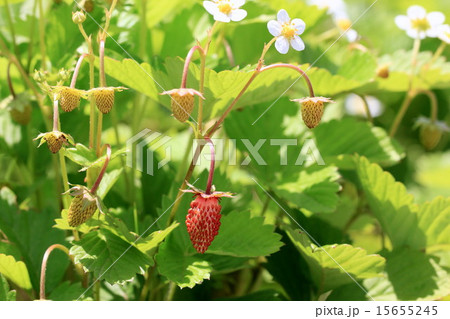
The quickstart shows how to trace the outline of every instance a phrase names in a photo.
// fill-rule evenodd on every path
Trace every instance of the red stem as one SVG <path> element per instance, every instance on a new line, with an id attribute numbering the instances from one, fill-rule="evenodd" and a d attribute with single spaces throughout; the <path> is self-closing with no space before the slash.
<path id="1" fill-rule="evenodd" d="M 8 85 L 10 92 L 14 99 L 16 98 L 16 96 L 13 86 L 12 81 L 10 75 L 10 68 L 12 63 L 10 63 L 12 62 L 8 63 L 7 72 L 7 79 Z"/>
<path id="2" fill-rule="evenodd" d="M 204 50 L 199 45 L 195 45 L 197 46 L 192 47 L 188 53 L 188 54 L 186 57 L 186 58 L 183 70 L 181 85 L 181 88 L 186 88 L 188 71 L 190 62 L 191 62 L 193 55 L 197 49 L 199 51 L 200 55 L 205 55 Z"/>
<path id="3" fill-rule="evenodd" d="M 294 65 L 290 64 L 277 63 L 279 64 L 274 64 L 261 68 L 261 72 L 272 69 L 276 68 L 281 67 L 289 68 L 295 70 L 301 74 L 301 79 L 302 77 L 305 81 L 308 87 L 310 95 L 310 97 L 315 97 L 314 92 L 311 81 L 310 80 L 306 73 L 300 68 Z"/>
<path id="4" fill-rule="evenodd" d="M 45 300 L 45 288 L 46 270 L 49 256 L 54 249 L 59 249 L 66 253 L 70 258 L 69 251 L 65 246 L 64 246 L 60 244 L 54 244 L 49 247 L 45 252 L 42 262 L 40 280 L 40 300 Z"/>
<path id="5" fill-rule="evenodd" d="M 82 54 L 78 60 L 75 68 L 74 71 L 71 82 L 70 86 L 71 88 L 75 88 L 76 81 L 79 73 L 79 71 L 81 67 L 82 62 L 85 56 L 89 55 L 85 53 L 83 54 Z"/>
<path id="6" fill-rule="evenodd" d="M 211 159 L 210 164 L 210 168 L 208 177 L 207 186 L 205 192 L 207 195 L 211 194 L 211 190 L 214 173 L 215 167 L 215 150 L 214 145 L 211 139 L 207 137 L 205 139 L 210 145 Z"/>
<path id="7" fill-rule="evenodd" d="M 111 157 L 111 146 L 108 144 L 106 144 L 107 150 L 105 162 L 95 182 L 90 191 L 90 193 L 95 195 L 96 192 L 98 188 L 105 173 Z"/>

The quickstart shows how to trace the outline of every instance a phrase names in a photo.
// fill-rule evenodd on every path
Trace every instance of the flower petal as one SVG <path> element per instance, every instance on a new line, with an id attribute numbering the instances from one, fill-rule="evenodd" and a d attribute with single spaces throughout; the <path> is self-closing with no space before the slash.
<path id="1" fill-rule="evenodd" d="M 356 30 L 352 29 L 348 29 L 345 33 L 346 36 L 348 41 L 350 42 L 354 42 L 357 41 L 359 35 L 358 34 Z"/>
<path id="2" fill-rule="evenodd" d="M 424 39 L 426 36 L 425 32 L 419 31 L 416 29 L 411 29 L 407 30 L 407 35 L 412 38 L 415 39 Z"/>
<path id="3" fill-rule="evenodd" d="M 427 18 L 429 22 L 432 27 L 435 26 L 441 25 L 443 24 L 445 20 L 445 16 L 443 13 L 439 12 L 432 12 L 427 15 Z"/>
<path id="4" fill-rule="evenodd" d="M 226 23 L 231 21 L 230 17 L 227 15 L 219 11 L 214 14 L 214 20 L 222 22 L 226 22 Z"/>
<path id="5" fill-rule="evenodd" d="M 286 10 L 282 9 L 277 13 L 277 18 L 278 22 L 283 23 L 288 23 L 290 20 L 290 18 Z"/>
<path id="6" fill-rule="evenodd" d="M 296 34 L 299 35 L 303 33 L 306 27 L 306 26 L 305 22 L 301 19 L 293 19 L 291 23 L 291 24 L 297 29 Z"/>
<path id="7" fill-rule="evenodd" d="M 245 0 L 231 0 L 230 3 L 233 8 L 238 8 L 244 5 L 245 4 Z"/>
<path id="8" fill-rule="evenodd" d="M 411 29 L 411 21 L 407 16 L 403 15 L 400 15 L 395 17 L 395 22 L 398 27 L 402 30 L 408 30 L 410 27 Z"/>
<path id="9" fill-rule="evenodd" d="M 416 5 L 412 5 L 414 6 L 409 7 L 407 11 L 407 14 L 410 19 L 421 19 L 426 17 L 426 11 L 422 6 Z"/>
<path id="10" fill-rule="evenodd" d="M 305 45 L 304 43 L 299 36 L 295 35 L 290 41 L 290 43 L 294 50 L 299 51 L 301 51 L 305 49 Z"/>
<path id="11" fill-rule="evenodd" d="M 236 9 L 231 12 L 230 17 L 232 21 L 240 21 L 244 19 L 247 15 L 247 11 L 242 9 Z"/>
<path id="12" fill-rule="evenodd" d="M 276 37 L 281 35 L 282 28 L 281 24 L 277 21 L 276 20 L 272 20 L 268 22 L 267 26 L 269 31 L 272 35 Z"/>
<path id="13" fill-rule="evenodd" d="M 212 15 L 214 15 L 218 12 L 219 12 L 217 4 L 211 1 L 203 1 L 203 5 L 204 7 L 207 11 L 209 13 Z"/>
<path id="14" fill-rule="evenodd" d="M 275 46 L 278 52 L 282 54 L 286 54 L 289 50 L 289 41 L 284 37 L 278 37 L 275 43 Z"/>

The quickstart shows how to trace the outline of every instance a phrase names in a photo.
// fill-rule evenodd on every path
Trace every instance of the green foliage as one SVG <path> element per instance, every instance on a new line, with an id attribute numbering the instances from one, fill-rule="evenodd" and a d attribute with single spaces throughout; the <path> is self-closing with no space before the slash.
<path id="1" fill-rule="evenodd" d="M 436 55 L 441 40 L 432 37 L 422 40 L 417 57 L 413 57 L 413 40 L 395 26 L 395 16 L 406 12 L 412 1 L 402 0 L 371 4 L 364 1 L 346 0 L 348 18 L 359 37 L 351 43 L 333 15 L 305 1 L 281 0 L 245 1 L 246 19 L 218 24 L 198 0 L 143 0 L 119 1 L 110 19 L 105 46 L 106 86 L 128 88 L 115 94 L 113 110 L 100 118 L 93 101 L 83 99 L 75 110 L 52 117 L 52 98 L 47 86 L 70 85 L 71 78 L 59 83 L 61 70 L 74 71 L 76 60 L 90 49 L 71 16 L 76 7 L 71 1 L 44 1 L 42 9 L 33 0 L 0 1 L 0 283 L 0 300 L 31 300 L 39 296 L 44 252 L 55 243 L 69 248 L 70 257 L 57 249 L 47 258 L 45 288 L 46 300 L 255 300 L 264 301 L 311 300 L 447 300 L 450 295 L 450 162 L 448 131 L 433 151 L 424 151 L 414 124 L 419 117 L 434 117 L 442 123 L 449 123 L 450 64 L 448 47 Z M 214 140 L 216 153 L 214 184 L 219 191 L 234 192 L 234 198 L 221 198 L 221 227 L 206 253 L 199 255 L 192 245 L 185 222 L 193 194 L 177 195 L 184 179 L 204 190 L 210 169 L 209 148 L 205 147 L 199 164 L 185 177 L 194 153 L 191 141 L 206 134 Z M 112 156 L 97 190 L 105 214 L 97 212 L 83 224 L 74 228 L 68 222 L 69 195 L 62 195 L 67 183 L 91 187 L 106 160 L 104 144 L 112 145 Z M 201 54 L 194 52 L 187 71 L 187 88 L 204 91 L 202 133 L 198 126 L 199 100 L 197 96 L 189 125 L 171 117 L 171 98 L 162 92 L 179 88 L 188 52 L 195 44 L 204 48 L 214 24 L 202 74 Z M 99 27 L 105 27 L 107 2 L 97 2 L 82 26 L 92 43 L 92 55 L 84 56 L 75 87 L 86 91 L 101 83 Z M 283 56 L 272 45 L 260 60 L 264 45 L 273 39 L 266 27 L 282 7 L 293 18 L 302 18 L 307 26 L 301 37 L 307 47 L 301 52 L 291 49 Z M 303 76 L 291 68 L 275 68 L 259 73 L 256 68 L 277 63 L 290 64 L 302 68 L 310 80 L 316 96 L 328 97 L 336 102 L 326 104 L 320 125 L 310 130 L 303 123 L 300 105 L 292 100 L 310 96 Z M 57 154 L 51 154 L 45 146 L 38 149 L 33 137 L 51 130 L 53 126 L 74 137 L 75 146 L 65 145 Z M 144 137 L 128 150 L 128 141 L 145 128 L 172 138 L 158 148 L 159 137 L 143 146 Z M 430 11 L 450 12 L 450 3 L 440 0 L 416 1 Z M 13 111 L 24 111 L 27 104 L 31 105 L 30 123 L 22 125 Z M 372 116 L 368 116 L 365 104 L 348 98 L 351 93 L 366 98 Z M 45 72 L 47 83 L 39 83 L 33 77 L 35 70 Z M 371 104 L 370 96 L 379 100 L 382 110 Z M 410 105 L 402 104 L 408 95 L 416 95 Z M 216 132 L 208 130 L 225 115 Z M 89 62 L 93 60 L 94 76 L 90 75 Z"/>
<path id="2" fill-rule="evenodd" d="M 8 279 L 21 288 L 26 289 L 26 290 L 31 289 L 31 284 L 27 269 L 25 265 L 22 261 L 16 261 L 13 256 L 7 256 L 3 254 L 0 254 L 0 273 L 4 275 Z"/>
<path id="3" fill-rule="evenodd" d="M 368 255 L 363 249 L 354 247 L 350 245 L 326 245 L 319 247 L 312 243 L 307 235 L 297 230 L 287 228 L 287 233 L 289 237 L 305 259 L 308 264 L 312 278 L 317 288 L 317 294 L 320 295 L 352 281 L 379 276 L 380 271 L 384 268 L 385 262 L 384 258 L 378 255 Z"/>
<path id="4" fill-rule="evenodd" d="M 106 229 L 99 229 L 101 230 L 89 232 L 79 241 L 74 243 L 74 245 L 70 250 L 70 254 L 74 256 L 76 263 L 81 263 L 88 271 L 93 273 L 96 278 L 102 279 L 112 284 L 117 283 L 122 283 L 133 278 L 138 273 L 142 274 L 152 262 L 150 258 L 138 249 L 133 244 L 114 234 L 110 231 Z"/>
<path id="5" fill-rule="evenodd" d="M 16 299 L 16 291 L 10 289 L 9 285 L 5 277 L 1 274 L 0 275 L 0 301 L 15 301 Z"/>

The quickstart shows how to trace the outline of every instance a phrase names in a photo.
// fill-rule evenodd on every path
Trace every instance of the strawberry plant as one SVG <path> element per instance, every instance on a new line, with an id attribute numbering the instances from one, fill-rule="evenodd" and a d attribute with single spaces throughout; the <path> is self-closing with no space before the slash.
<path id="1" fill-rule="evenodd" d="M 344 0 L 211 0 L 129 0 L 87 1 L 7 0 L 0 2 L 0 300 L 448 300 L 450 296 L 450 162 L 448 128 L 450 95 L 450 31 L 449 22 L 450 3 L 442 0 L 381 2 Z"/>

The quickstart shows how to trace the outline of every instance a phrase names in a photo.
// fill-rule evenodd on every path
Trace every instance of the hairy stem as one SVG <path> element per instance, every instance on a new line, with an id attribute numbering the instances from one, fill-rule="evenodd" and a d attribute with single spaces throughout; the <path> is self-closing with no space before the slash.
<path id="1" fill-rule="evenodd" d="M 369 105 L 367 100 L 365 96 L 361 95 L 359 95 L 359 96 L 363 102 L 363 104 L 366 114 L 367 118 L 371 124 L 372 122 L 373 124 L 373 118 L 371 114 Z"/>
<path id="2" fill-rule="evenodd" d="M 301 74 L 301 79 L 302 77 L 305 81 L 307 85 L 309 91 L 310 97 L 315 97 L 314 92 L 312 84 L 309 78 L 306 73 L 300 67 L 290 64 L 278 63 L 280 64 L 274 64 L 264 67 L 262 67 L 260 71 L 261 73 L 268 70 L 278 68 L 289 68 L 294 70 Z"/>
<path id="3" fill-rule="evenodd" d="M 210 150 L 211 154 L 210 167 L 205 193 L 207 194 L 211 194 L 211 190 L 214 173 L 215 167 L 215 152 L 214 145 L 211 139 L 209 138 L 205 138 L 206 142 L 210 144 Z"/>
<path id="4" fill-rule="evenodd" d="M 83 61 L 85 56 L 87 56 L 87 54 L 82 54 L 79 58 L 75 67 L 72 77 L 70 85 L 71 88 L 75 88 L 76 83 L 77 79 L 81 66 L 81 65 Z"/>
<path id="5" fill-rule="evenodd" d="M 101 170 L 94 184 L 90 190 L 90 193 L 95 194 L 97 194 L 96 193 L 105 173 L 111 157 L 111 147 L 109 144 L 105 144 L 106 148 L 107 149 L 105 161 Z"/>
<path id="6" fill-rule="evenodd" d="M 9 90 L 13 98 L 15 99 L 16 97 L 15 91 L 13 86 L 10 74 L 10 68 L 12 63 L 10 62 L 9 61 L 7 68 L 7 81 Z"/>
<path id="7" fill-rule="evenodd" d="M 60 244 L 54 244 L 47 248 L 43 257 L 41 269 L 40 280 L 40 300 L 46 300 L 45 293 L 46 269 L 47 269 L 48 260 L 51 253 L 54 249 L 58 249 L 62 251 L 67 254 L 73 263 L 73 258 L 70 256 L 68 248 Z"/>

